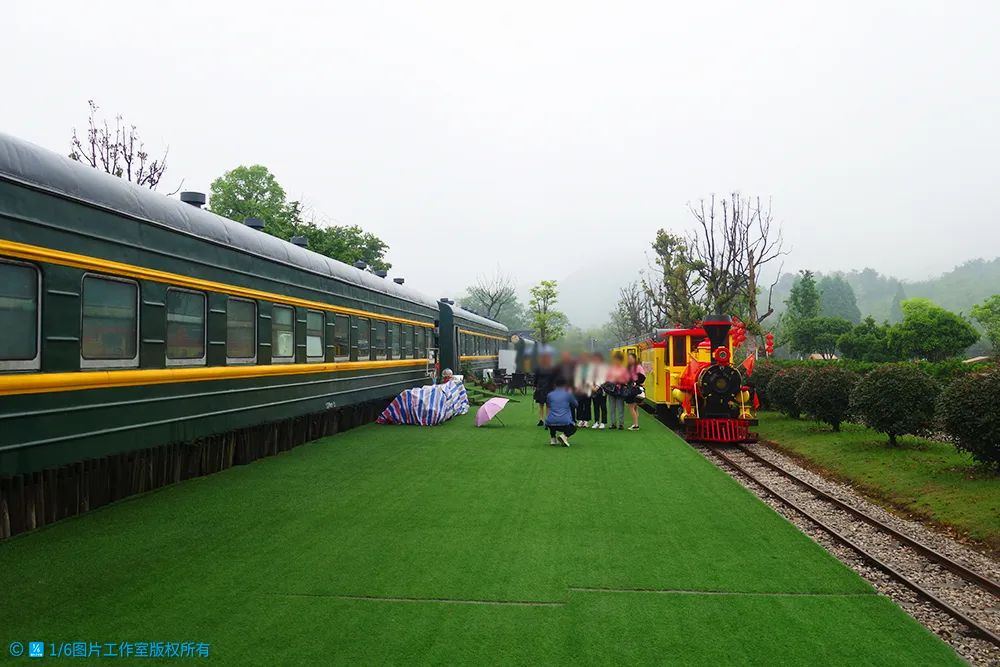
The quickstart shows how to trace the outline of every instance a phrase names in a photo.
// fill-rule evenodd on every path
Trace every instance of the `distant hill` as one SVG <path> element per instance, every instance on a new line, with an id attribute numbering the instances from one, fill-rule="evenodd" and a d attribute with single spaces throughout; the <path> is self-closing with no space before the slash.
<path id="1" fill-rule="evenodd" d="M 924 297 L 949 310 L 967 315 L 972 305 L 981 302 L 991 295 L 1000 293 L 1000 257 L 990 260 L 978 259 L 967 262 L 935 278 L 922 281 L 909 282 L 881 274 L 871 268 L 834 273 L 843 277 L 853 287 L 859 308 L 863 316 L 870 315 L 879 321 L 893 320 L 893 302 L 898 298 Z M 784 312 L 785 303 L 797 274 L 784 274 L 774 289 L 773 303 L 776 313 Z M 762 297 L 766 303 L 766 294 Z"/>

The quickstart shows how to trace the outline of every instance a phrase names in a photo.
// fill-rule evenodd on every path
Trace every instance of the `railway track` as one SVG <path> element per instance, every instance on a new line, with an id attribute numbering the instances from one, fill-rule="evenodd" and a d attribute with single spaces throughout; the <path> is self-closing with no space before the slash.
<path id="1" fill-rule="evenodd" d="M 847 547 L 891 578 L 962 624 L 973 634 L 1000 649 L 1000 636 L 994 628 L 1000 626 L 1000 619 L 990 616 L 996 607 L 987 603 L 973 611 L 959 609 L 955 604 L 944 599 L 943 593 L 917 581 L 914 577 L 844 532 L 831 524 L 831 516 L 821 516 L 815 511 L 806 508 L 786 490 L 775 488 L 775 483 L 763 479 L 759 471 L 751 468 L 756 465 L 785 477 L 806 493 L 836 509 L 835 510 L 865 524 L 926 561 L 947 570 L 960 580 L 963 586 L 974 586 L 995 600 L 1000 600 L 1000 583 L 975 571 L 944 554 L 904 534 L 877 518 L 835 497 L 746 447 L 739 445 L 729 451 L 714 447 L 705 448 L 721 462 L 815 525 L 837 542 Z M 731 455 L 736 452 L 746 460 L 738 461 Z"/>

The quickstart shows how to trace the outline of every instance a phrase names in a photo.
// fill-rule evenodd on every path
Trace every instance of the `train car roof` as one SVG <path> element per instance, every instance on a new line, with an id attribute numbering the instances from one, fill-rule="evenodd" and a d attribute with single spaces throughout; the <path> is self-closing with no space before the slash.
<path id="1" fill-rule="evenodd" d="M 479 325 L 507 332 L 508 328 L 499 322 L 487 318 L 471 312 L 456 305 L 451 305 L 452 309 L 455 316 L 468 320 Z"/>
<path id="2" fill-rule="evenodd" d="M 0 178 L 156 225 L 252 255 L 435 309 L 439 307 L 435 300 L 416 291 L 347 264 L 295 245 L 211 212 L 152 191 L 31 143 L 0 132 Z"/>

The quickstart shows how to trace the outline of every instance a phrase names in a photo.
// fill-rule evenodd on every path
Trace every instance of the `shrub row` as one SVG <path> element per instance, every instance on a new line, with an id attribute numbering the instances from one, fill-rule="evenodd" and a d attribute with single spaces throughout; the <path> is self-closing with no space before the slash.
<path id="1" fill-rule="evenodd" d="M 764 407 L 780 411 L 794 418 L 806 415 L 830 425 L 837 432 L 844 421 L 856 421 L 887 435 L 890 445 L 895 445 L 899 436 L 910 434 L 930 434 L 936 431 L 947 433 L 957 448 L 970 454 L 978 463 L 1000 470 L 1000 369 L 995 365 L 971 367 L 967 365 L 914 363 L 871 364 L 828 362 L 788 363 L 768 361 L 758 365 L 751 379 Z"/>

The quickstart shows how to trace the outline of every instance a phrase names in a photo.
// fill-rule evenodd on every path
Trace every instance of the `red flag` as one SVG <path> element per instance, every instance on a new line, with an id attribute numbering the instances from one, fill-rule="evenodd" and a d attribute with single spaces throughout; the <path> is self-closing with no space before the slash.
<path id="1" fill-rule="evenodd" d="M 741 365 L 745 369 L 747 377 L 751 376 L 752 374 L 755 363 L 755 354 L 747 357 Z"/>
<path id="2" fill-rule="evenodd" d="M 759 396 L 758 395 L 756 391 L 754 391 L 753 398 L 753 406 L 755 411 L 759 410 L 760 404 Z"/>

